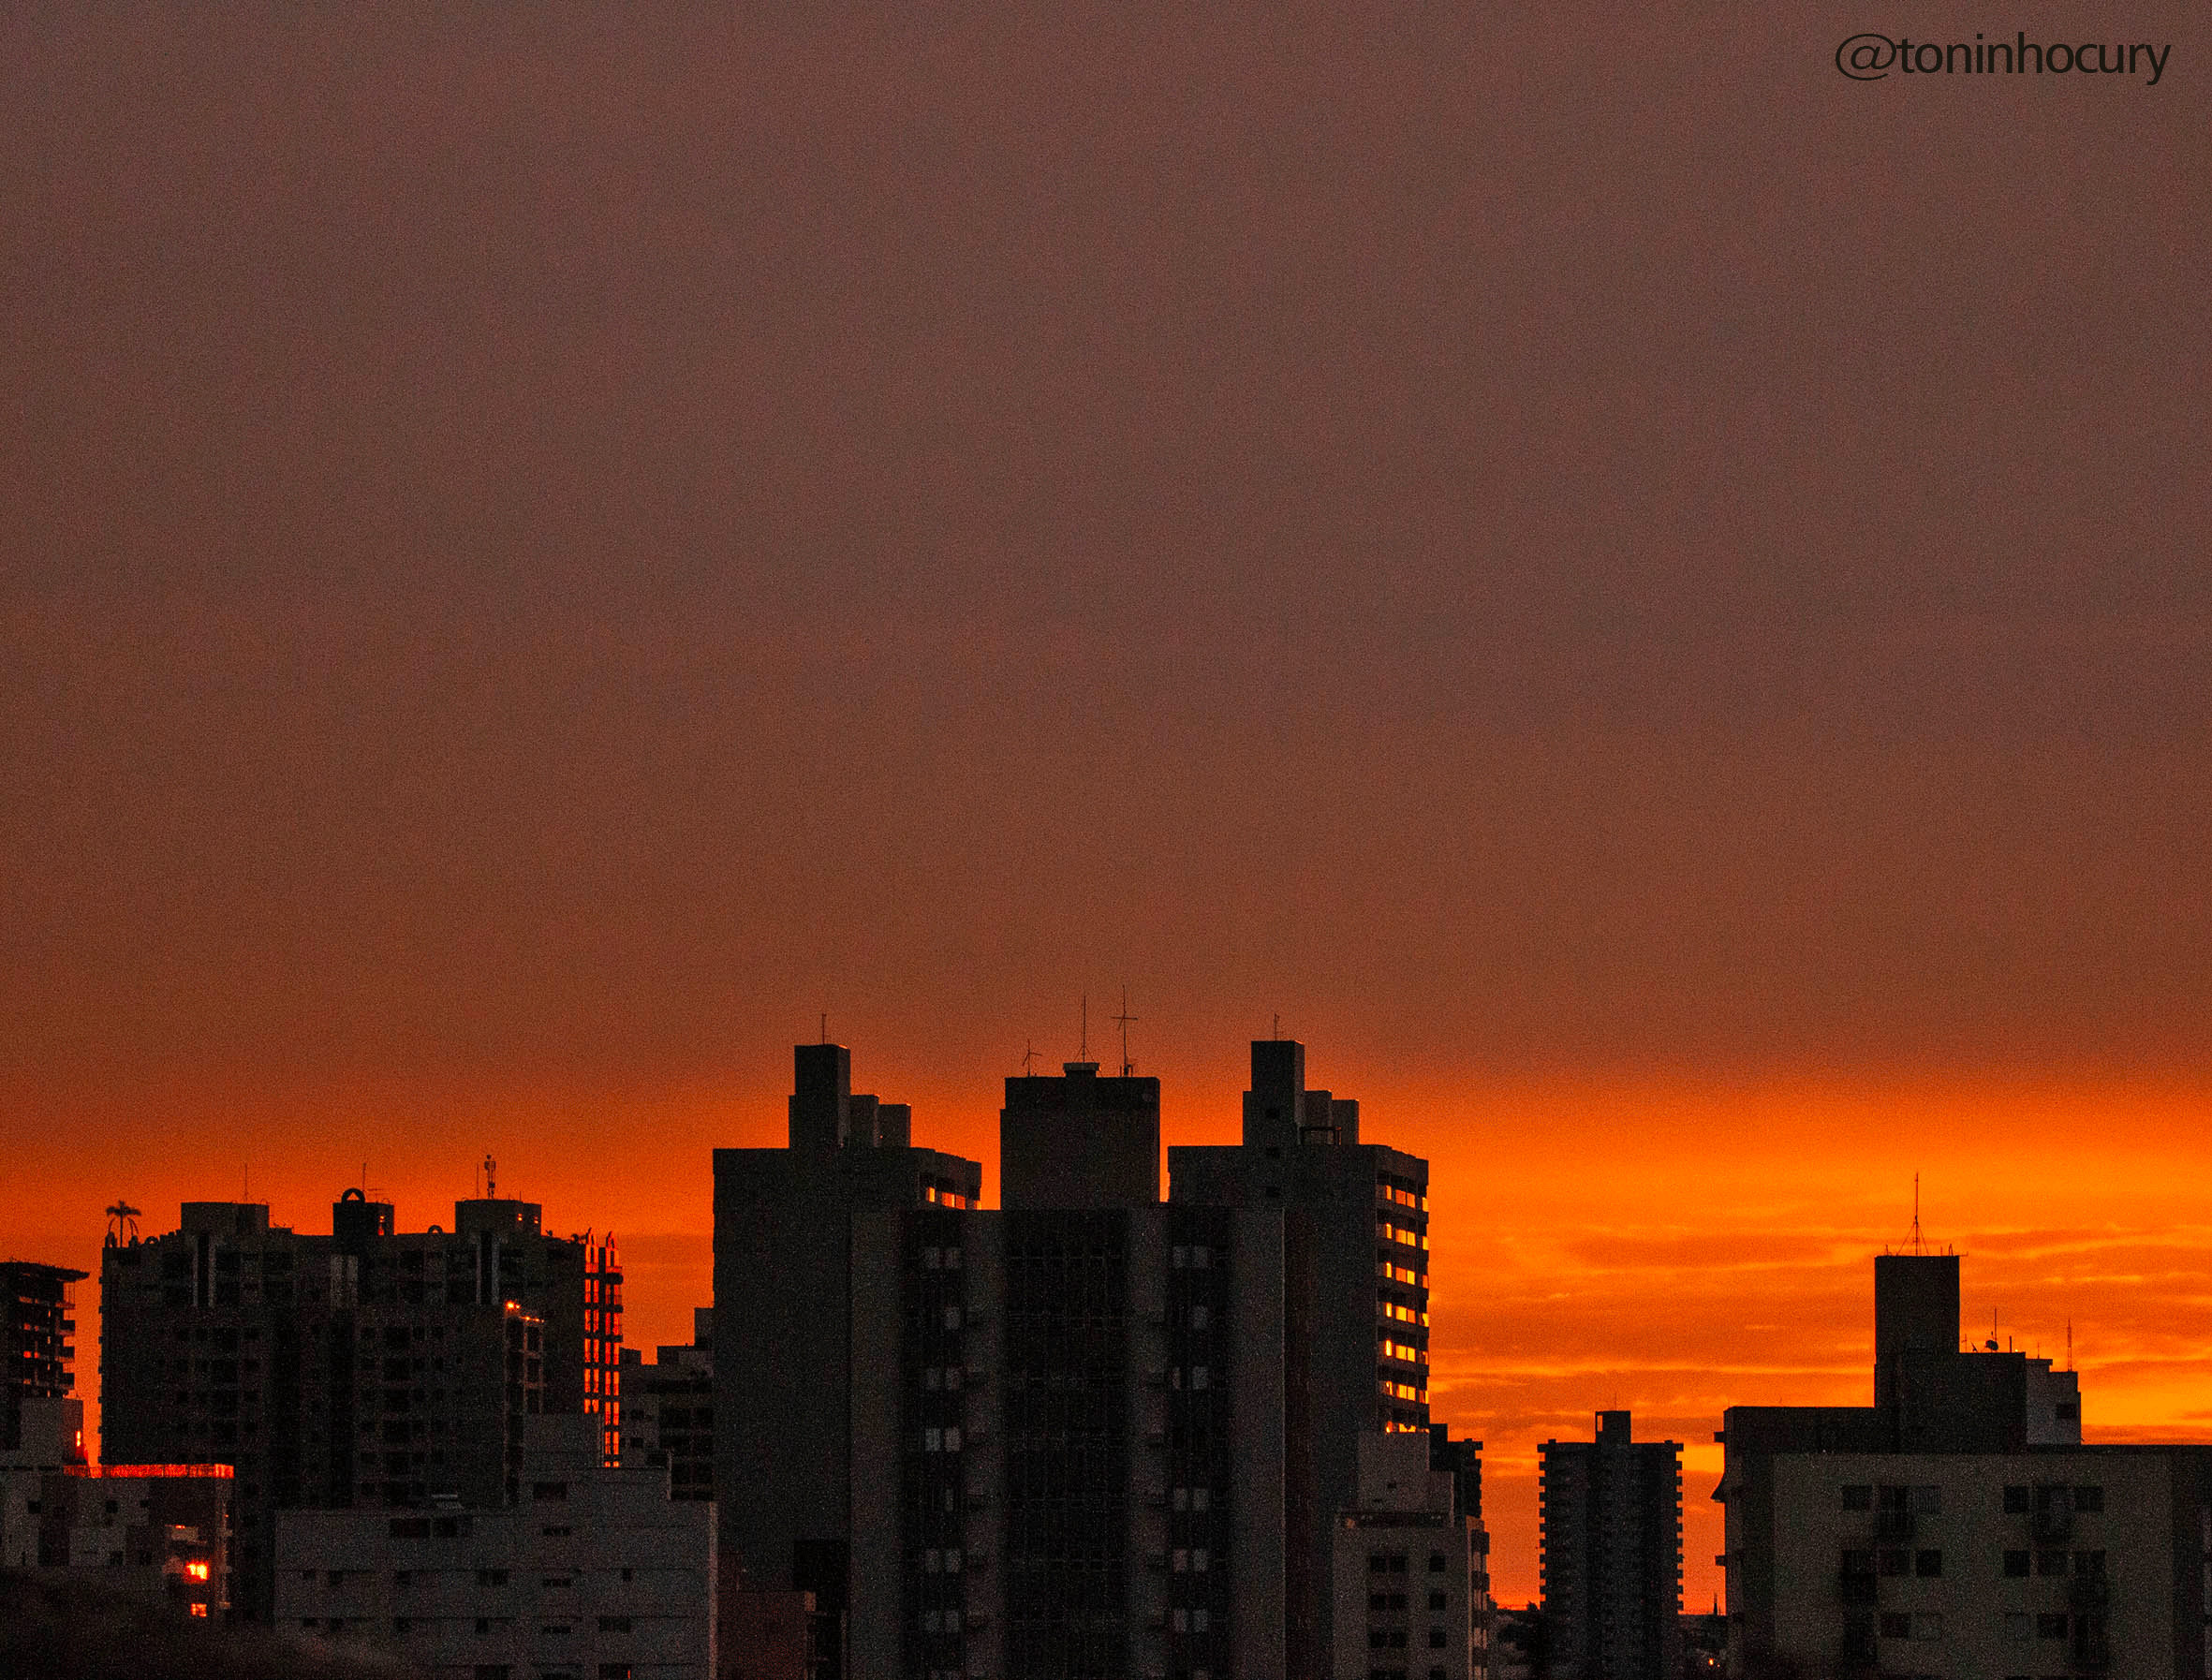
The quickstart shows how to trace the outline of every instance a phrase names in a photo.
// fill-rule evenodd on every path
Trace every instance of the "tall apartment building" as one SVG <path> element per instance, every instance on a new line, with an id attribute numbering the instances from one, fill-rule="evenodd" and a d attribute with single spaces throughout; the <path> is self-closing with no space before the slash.
<path id="1" fill-rule="evenodd" d="M 1330 1589 L 1336 1514 L 1358 1502 L 1359 1439 L 1370 1431 L 1417 1433 L 1428 1430 L 1428 1163 L 1385 1145 L 1361 1142 L 1358 1102 L 1305 1088 L 1305 1046 L 1280 1038 L 1251 1043 L 1251 1088 L 1244 1095 L 1242 1142 L 1232 1146 L 1178 1146 L 1168 1151 L 1172 1202 L 1278 1212 L 1284 1222 L 1286 1283 L 1287 1520 L 1291 1540 L 1287 1663 L 1293 1677 L 1321 1673 L 1333 1658 L 1335 1598 Z"/>
<path id="2" fill-rule="evenodd" d="M 712 1680 L 715 1674 L 715 1536 L 713 1506 L 671 1500 L 661 1469 L 608 1467 L 597 1420 L 581 1415 L 527 1420 L 520 1498 L 476 1510 L 451 1499 L 407 1511 L 288 1511 L 276 1516 L 276 1628 L 349 1646 L 370 1645 L 434 1680 Z"/>
<path id="3" fill-rule="evenodd" d="M 1153 1674 L 1243 1680 L 1284 1672 L 1284 1278 L 1281 1211 L 1161 1203 L 1158 1083 L 1070 1063 L 1060 1076 L 1010 1079 L 1002 1115 L 1003 1208 L 976 1210 L 977 1165 L 910 1146 L 905 1111 L 849 1095 L 847 1054 L 837 1046 L 800 1046 L 788 1150 L 716 1152 L 716 1485 L 747 1489 L 722 1506 L 724 1540 L 760 1586 L 813 1591 L 824 1606 L 823 1676 L 1134 1680 Z"/>
<path id="4" fill-rule="evenodd" d="M 1359 1439 L 1359 1503 L 1335 1516 L 1333 1536 L 1334 1656 L 1329 1671 L 1332 1680 L 1474 1680 L 1488 1673 L 1488 1614 L 1487 1542 L 1480 1512 L 1479 1443 L 1449 1441 L 1439 1425 L 1431 1434 L 1369 1433 Z"/>
<path id="5" fill-rule="evenodd" d="M 714 1499 L 714 1415 L 712 1308 L 694 1308 L 694 1340 L 689 1344 L 658 1346 L 654 1364 L 644 1364 L 640 1349 L 623 1348 L 622 1395 L 623 1463 L 668 1469 L 672 1499 L 702 1501 Z"/>
<path id="6" fill-rule="evenodd" d="M 349 1189 L 333 1207 L 331 1234 L 305 1234 L 271 1224 L 266 1203 L 185 1202 L 177 1231 L 147 1241 L 110 1242 L 102 1268 L 102 1458 L 111 1463 L 228 1463 L 237 1467 L 232 1599 L 242 1618 L 266 1620 L 273 1600 L 273 1514 L 280 1509 L 409 1508 L 444 1495 L 484 1509 L 517 1496 L 525 1418 L 538 1412 L 595 1416 L 606 1459 L 619 1452 L 620 1272 L 613 1245 L 543 1232 L 539 1205 L 491 1197 L 457 1202 L 451 1231 L 395 1232 L 391 1204 Z"/>
<path id="7" fill-rule="evenodd" d="M 72 1393 L 75 1324 L 72 1285 L 88 1275 L 83 1272 L 37 1262 L 11 1260 L 0 1263 L 0 1452 L 17 1447 L 21 1440 L 21 1408 L 23 1401 L 62 1399 Z"/>
<path id="8" fill-rule="evenodd" d="M 1629 1411 L 1600 1412 L 1593 1442 L 1547 1441 L 1540 1446 L 1542 1606 L 1549 1673 L 1556 1680 L 1675 1680 L 1681 1670 L 1682 1522 L 1681 1445 L 1674 1442 L 1634 1442 Z"/>
<path id="9" fill-rule="evenodd" d="M 2212 1554 L 2212 1446 L 2107 1447 L 2082 1444 L 2079 1378 L 2013 1351 L 1960 1346 L 1958 1257 L 1917 1252 L 1877 1257 L 1874 1406 L 1732 1408 L 1724 1416 L 1725 1472 L 1715 1496 L 1726 1509 L 1730 1673 L 1756 1673 L 1762 1665 L 1844 1674 L 1939 1673 L 1951 1680 L 2032 1680 L 2059 1675 L 2203 1676 L 2212 1660 L 2212 1599 L 2205 1575 Z"/>
<path id="10" fill-rule="evenodd" d="M 961 1216 L 981 1191 L 978 1163 L 911 1145 L 909 1109 L 851 1091 L 849 1052 L 841 1045 L 798 1046 L 787 1147 L 715 1151 L 715 1477 L 717 1489 L 745 1491 L 717 1502 L 724 1567 L 764 1593 L 812 1593 L 816 1608 L 814 1647 L 823 1680 L 845 1673 L 849 1589 L 884 1591 L 883 1577 L 863 1578 L 855 1553 L 878 1569 L 882 1534 L 896 1552 L 903 1515 L 899 1407 L 908 1397 L 901 1378 L 930 1368 L 961 1366 L 963 1280 L 941 1270 L 943 1251 L 962 1247 Z M 927 1513 L 940 1525 L 955 1525 L 964 1509 Z M 919 1263 L 925 1248 L 941 1261 L 925 1277 Z M 906 1579 L 893 1561 L 891 1591 Z"/>

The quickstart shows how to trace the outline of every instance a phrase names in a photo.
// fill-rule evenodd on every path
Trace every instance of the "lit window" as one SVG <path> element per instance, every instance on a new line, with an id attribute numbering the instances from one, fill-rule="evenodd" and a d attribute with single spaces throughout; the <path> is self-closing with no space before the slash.
<path id="1" fill-rule="evenodd" d="M 193 1617 L 199 1618 L 206 1618 L 210 1613 L 206 1602 L 195 1601 L 190 1604 L 190 1613 Z"/>
<path id="2" fill-rule="evenodd" d="M 211 1566 L 205 1561 L 193 1561 L 186 1564 L 185 1572 L 191 1579 L 203 1582 L 210 1579 Z"/>

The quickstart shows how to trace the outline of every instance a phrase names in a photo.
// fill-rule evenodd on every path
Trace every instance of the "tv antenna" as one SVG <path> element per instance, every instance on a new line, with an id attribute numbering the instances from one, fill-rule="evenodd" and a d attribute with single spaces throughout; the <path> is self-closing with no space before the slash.
<path id="1" fill-rule="evenodd" d="M 1081 1008 L 1081 1036 L 1078 1061 L 1087 1063 L 1089 1059 L 1087 1049 L 1087 993 L 1082 995 Z"/>
<path id="2" fill-rule="evenodd" d="M 829 1042 L 827 1029 L 827 1011 L 820 1011 L 819 1020 L 819 1042 L 825 1045 Z"/>
<path id="3" fill-rule="evenodd" d="M 1113 1018 L 1120 1025 L 1122 1049 L 1121 1075 L 1125 1078 L 1129 1077 L 1133 1070 L 1133 1063 L 1128 1056 L 1128 1026 L 1139 1019 L 1128 1011 L 1128 995 L 1126 985 L 1123 989 L 1121 1012 Z"/>
<path id="4" fill-rule="evenodd" d="M 1022 1063 L 1025 1076 L 1029 1077 L 1034 1075 L 1034 1064 L 1037 1054 L 1032 1040 L 1025 1040 L 1025 1049 Z"/>
<path id="5" fill-rule="evenodd" d="M 1911 1228 L 1911 1252 L 1916 1256 L 1924 1252 L 1920 1209 L 1920 1173 L 1916 1172 L 1913 1177 L 1913 1211 Z"/>
<path id="6" fill-rule="evenodd" d="M 491 1154 L 487 1153 L 483 1162 L 483 1169 L 485 1176 L 485 1187 L 484 1194 L 486 1200 L 495 1200 L 495 1162 Z"/>

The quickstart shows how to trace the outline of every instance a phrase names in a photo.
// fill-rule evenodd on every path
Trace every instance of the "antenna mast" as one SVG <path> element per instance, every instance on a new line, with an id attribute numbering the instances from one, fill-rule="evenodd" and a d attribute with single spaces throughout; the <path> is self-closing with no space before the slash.
<path id="1" fill-rule="evenodd" d="M 1913 1211 L 1911 1230 L 1911 1246 L 1913 1254 L 1918 1255 L 1923 1252 L 1922 1229 L 1920 1212 L 1920 1174 L 1917 1171 L 1913 1177 Z"/>
<path id="2" fill-rule="evenodd" d="M 1126 1078 L 1133 1073 L 1133 1063 L 1128 1056 L 1128 1026 L 1139 1019 L 1128 1011 L 1128 995 L 1126 985 L 1123 989 L 1121 1012 L 1113 1018 L 1120 1025 L 1122 1048 L 1121 1076 Z"/>
<path id="3" fill-rule="evenodd" d="M 1037 1054 L 1034 1049 L 1033 1040 L 1025 1040 L 1025 1049 L 1022 1063 L 1025 1076 L 1033 1076 L 1035 1060 Z"/>
<path id="4" fill-rule="evenodd" d="M 1081 1008 L 1081 1035 L 1078 1061 L 1086 1063 L 1090 1060 L 1087 1050 L 1087 993 L 1082 995 Z"/>

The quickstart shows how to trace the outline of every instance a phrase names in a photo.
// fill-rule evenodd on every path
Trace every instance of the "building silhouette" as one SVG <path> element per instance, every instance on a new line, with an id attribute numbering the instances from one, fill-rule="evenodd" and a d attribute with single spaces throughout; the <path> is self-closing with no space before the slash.
<path id="1" fill-rule="evenodd" d="M 714 1412 L 712 1309 L 694 1308 L 694 1340 L 688 1344 L 657 1346 L 655 1364 L 644 1364 L 640 1349 L 624 1348 L 621 1398 L 625 1465 L 667 1468 L 671 1499 L 705 1501 L 714 1500 Z"/>
<path id="2" fill-rule="evenodd" d="M 536 1413 L 592 1415 L 606 1460 L 619 1454 L 620 1270 L 614 1245 L 543 1232 L 538 1204 L 489 1197 L 457 1202 L 452 1231 L 395 1232 L 392 1206 L 356 1188 L 333 1205 L 331 1234 L 306 1234 L 271 1224 L 266 1203 L 184 1202 L 177 1231 L 144 1241 L 111 1239 L 102 1266 L 102 1459 L 111 1463 L 221 1463 L 236 1466 L 232 1602 L 242 1618 L 265 1621 L 273 1606 L 273 1513 L 285 1509 L 412 1508 L 442 1496 L 487 1508 L 518 1496 L 525 1418 Z"/>
<path id="3" fill-rule="evenodd" d="M 1553 1680 L 1674 1680 L 1681 1671 L 1680 1627 L 1682 1568 L 1681 1444 L 1674 1442 L 1634 1442 L 1630 1411 L 1599 1412 L 1593 1442 L 1547 1441 L 1539 1447 L 1542 1600 L 1547 1672 Z"/>
<path id="4" fill-rule="evenodd" d="M 751 1591 L 815 1594 L 822 1675 L 1218 1680 L 1327 1674 L 1336 1517 L 1359 1503 L 1359 1437 L 1394 1429 L 1426 1453 L 1426 1168 L 1418 1159 L 1358 1143 L 1356 1106 L 1304 1089 L 1301 1048 L 1258 1044 L 1245 1144 L 1173 1155 L 1174 1195 L 1161 1200 L 1159 1082 L 1083 1061 L 1007 1080 L 1001 1116 L 1002 1206 L 978 1209 L 979 1166 L 912 1144 L 908 1111 L 854 1093 L 843 1046 L 798 1046 L 787 1148 L 715 1152 L 715 1435 L 726 1571 L 740 1564 Z M 1447 1457 L 1446 1487 L 1479 1492 L 1479 1465 L 1462 1444 Z M 1462 1615 L 1480 1571 L 1464 1545 L 1453 1567 Z"/>
<path id="5" fill-rule="evenodd" d="M 1916 1252 L 1877 1256 L 1874 1399 L 1872 1407 L 1731 1407 L 1724 1416 L 1725 1473 L 1715 1496 L 1726 1509 L 1730 1673 L 1790 1666 L 1852 1677 L 1887 1673 L 2200 1675 L 2205 1671 L 2206 1534 L 2212 1534 L 2212 1447 L 2084 1445 L 2078 1376 L 1995 1344 L 1961 1346 L 1957 1255 Z"/>
<path id="6" fill-rule="evenodd" d="M 1487 1542 L 1481 1517 L 1479 1443 L 1450 1441 L 1439 1424 L 1427 1434 L 1370 1433 L 1359 1438 L 1358 1504 L 1336 1514 L 1333 1529 L 1334 1653 L 1329 1673 L 1335 1680 L 1467 1680 L 1489 1673 Z"/>
<path id="7" fill-rule="evenodd" d="M 377 1647 L 412 1672 L 439 1676 L 651 1676 L 655 1680 L 715 1680 L 715 1569 L 714 1508 L 695 1501 L 672 1501 L 661 1468 L 609 1467 L 597 1419 L 582 1414 L 527 1418 L 519 1497 L 481 1509 L 445 1499 L 407 1511 L 295 1510 L 276 1515 L 276 1626 L 299 1637 Z"/>
<path id="8" fill-rule="evenodd" d="M 72 1393 L 75 1324 L 72 1285 L 88 1275 L 83 1272 L 33 1261 L 0 1261 L 0 1452 L 20 1446 L 22 1402 L 64 1398 Z"/>
<path id="9" fill-rule="evenodd" d="M 1251 1042 L 1251 1087 L 1244 1096 L 1240 1143 L 1177 1147 L 1169 1151 L 1172 1201 L 1279 1212 L 1285 1226 L 1287 1467 L 1286 1521 L 1290 1538 L 1289 1663 L 1291 1674 L 1318 1673 L 1332 1659 L 1335 1514 L 1358 1503 L 1359 1441 L 1366 1432 L 1423 1432 L 1428 1428 L 1428 1164 L 1421 1158 L 1361 1138 L 1358 1102 L 1305 1087 L 1305 1045 L 1280 1038 Z"/>

